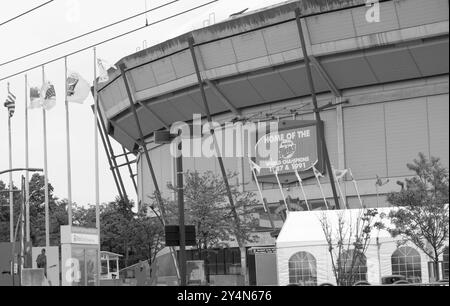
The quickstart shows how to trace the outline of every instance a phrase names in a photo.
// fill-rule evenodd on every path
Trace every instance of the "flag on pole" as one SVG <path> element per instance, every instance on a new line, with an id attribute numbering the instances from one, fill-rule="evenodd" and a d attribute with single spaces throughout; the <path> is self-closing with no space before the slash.
<path id="1" fill-rule="evenodd" d="M 375 185 L 381 187 L 385 185 L 389 182 L 389 179 L 383 180 L 377 175 L 376 177 L 376 181 Z"/>
<path id="2" fill-rule="evenodd" d="M 314 164 L 313 167 L 312 166 L 314 172 L 314 176 L 315 175 L 317 179 L 321 178 L 325 177 L 324 176 L 315 166 Z"/>
<path id="3" fill-rule="evenodd" d="M 42 107 L 47 111 L 53 108 L 56 104 L 56 92 L 54 86 L 51 82 L 45 82 L 41 91 L 41 97 Z"/>
<path id="4" fill-rule="evenodd" d="M 10 87 L 9 82 L 7 86 L 8 88 L 8 94 L 5 102 L 4 105 L 7 109 L 8 110 L 9 118 L 12 118 L 15 112 L 15 106 L 16 96 L 10 91 Z"/>
<path id="5" fill-rule="evenodd" d="M 357 182 L 353 175 L 353 174 L 350 168 L 347 170 L 349 170 L 349 174 L 354 185 L 356 193 L 357 193 L 358 199 L 360 203 L 361 208 L 364 208 L 363 202 L 361 198 Z M 378 199 L 377 200 L 378 202 Z"/>
<path id="6" fill-rule="evenodd" d="M 257 164 L 250 159 L 249 158 L 250 165 L 252 169 L 252 170 L 256 170 L 258 173 L 258 175 L 261 171 L 261 169 L 262 167 Z"/>
<path id="7" fill-rule="evenodd" d="M 249 158 L 249 161 L 252 173 L 254 177 L 259 193 L 259 194 L 261 198 L 262 204 L 266 213 L 268 212 L 268 208 L 266 206 L 262 192 L 257 176 L 255 171 L 258 171 L 258 174 L 261 168 Z"/>
<path id="8" fill-rule="evenodd" d="M 334 169 L 334 174 L 337 181 L 338 181 L 344 178 L 347 173 L 348 173 L 348 169 L 338 170 L 340 169 Z"/>
<path id="9" fill-rule="evenodd" d="M 90 93 L 90 85 L 79 73 L 71 71 L 68 75 L 66 82 L 67 82 L 67 101 L 69 102 L 82 104 L 88 97 Z"/>
<path id="10" fill-rule="evenodd" d="M 310 209 L 306 194 L 304 190 L 303 184 L 303 180 L 302 180 L 300 175 L 298 171 L 296 170 L 295 174 L 296 174 L 301 190 L 305 201 L 305 203 L 307 207 L 308 211 L 312 210 Z"/>
<path id="11" fill-rule="evenodd" d="M 318 184 L 324 203 L 328 211 L 328 209 L 329 209 L 327 200 L 326 199 L 322 186 L 320 181 L 320 177 L 324 177 L 322 173 L 317 169 L 316 170 L 315 166 L 314 164 L 312 168 Z"/>
<path id="12" fill-rule="evenodd" d="M 348 207 L 348 203 L 346 203 L 346 198 L 343 192 L 342 191 L 340 183 L 340 180 L 343 179 L 348 172 L 348 169 L 342 169 L 344 170 L 335 169 L 333 166 L 332 168 L 333 174 L 335 178 L 339 192 L 343 204 L 347 209 Z"/>
<path id="13" fill-rule="evenodd" d="M 30 98 L 29 109 L 43 108 L 48 111 L 53 108 L 56 104 L 56 92 L 54 86 L 51 82 L 45 82 L 40 89 L 36 87 L 30 87 Z"/>
<path id="14" fill-rule="evenodd" d="M 37 87 L 31 87 L 30 90 L 30 101 L 28 107 L 30 109 L 36 109 L 41 107 L 41 90 Z"/>
<path id="15" fill-rule="evenodd" d="M 116 67 L 112 65 L 111 65 L 105 60 L 98 58 L 97 59 L 97 64 L 99 72 L 98 79 L 98 83 L 103 83 L 109 81 L 108 70 L 111 68 L 116 69 Z"/>

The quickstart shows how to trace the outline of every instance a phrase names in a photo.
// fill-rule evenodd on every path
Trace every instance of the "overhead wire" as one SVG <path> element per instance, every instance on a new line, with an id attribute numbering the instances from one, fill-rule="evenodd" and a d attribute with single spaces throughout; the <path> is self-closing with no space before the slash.
<path id="1" fill-rule="evenodd" d="M 203 4 L 167 17 L 132 30 L 115 36 L 97 43 L 88 46 L 77 50 L 72 52 L 45 62 L 41 63 L 40 64 L 20 71 L 7 76 L 0 79 L 2 81 L 40 67 L 49 64 L 67 57 L 84 51 L 103 44 L 116 39 L 133 33 L 141 30 L 148 27 L 168 20 L 179 16 L 198 9 L 209 5 L 220 0 L 213 0 Z"/>
<path id="2" fill-rule="evenodd" d="M 180 1 L 181 0 L 173 0 L 173 1 L 166 3 L 148 10 L 147 9 L 143 12 L 136 14 L 115 22 L 109 24 L 90 31 L 73 37 L 65 40 L 35 51 L 29 53 L 7 61 L 0 63 L 0 67 L 34 55 L 51 49 L 70 42 L 92 34 L 97 32 L 119 24 L 130 20 L 153 11 L 160 9 L 164 7 Z M 148 25 L 148 21 L 146 18 L 146 25 Z"/>
<path id="3" fill-rule="evenodd" d="M 37 6 L 22 13 L 18 15 L 0 23 L 0 26 L 2 26 L 19 18 L 36 10 L 44 6 L 49 4 L 55 0 L 51 0 Z"/>

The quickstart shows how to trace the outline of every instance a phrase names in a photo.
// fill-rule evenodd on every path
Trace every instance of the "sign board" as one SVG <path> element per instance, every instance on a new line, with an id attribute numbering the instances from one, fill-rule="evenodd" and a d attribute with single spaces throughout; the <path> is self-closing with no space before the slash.
<path id="1" fill-rule="evenodd" d="M 75 244 L 92 245 L 98 245 L 99 241 L 98 239 L 98 235 L 89 234 L 73 233 L 71 235 L 71 243 Z"/>
<path id="2" fill-rule="evenodd" d="M 206 283 L 205 264 L 203 260 L 199 261 L 187 261 L 186 263 L 187 273 L 187 284 L 190 285 L 201 285 Z"/>
<path id="3" fill-rule="evenodd" d="M 321 173 L 324 165 L 320 135 L 324 123 L 316 121 L 305 121 L 289 120 L 279 122 L 278 132 L 270 132 L 260 137 L 257 142 L 255 151 L 256 155 L 255 162 L 261 168 L 259 173 L 257 172 L 259 182 L 276 183 L 275 173 L 278 173 L 281 183 L 291 183 L 297 181 L 295 172 L 298 171 L 303 180 L 314 176 L 312 169 L 314 165 Z"/>
<path id="4" fill-rule="evenodd" d="M 166 246 L 180 246 L 180 233 L 179 226 L 177 225 L 167 225 L 169 226 L 165 226 L 165 234 Z M 186 225 L 185 228 L 185 238 L 186 246 L 196 246 L 196 237 L 195 226 L 191 225 Z"/>
<path id="5" fill-rule="evenodd" d="M 61 226 L 61 244 L 67 244 L 90 245 L 99 245 L 99 239 L 97 229 L 93 228 L 86 228 L 71 226 Z"/>
<path id="6" fill-rule="evenodd" d="M 276 254 L 276 247 L 257 247 L 255 248 L 251 248 L 249 251 L 250 254 L 255 254 L 253 255 L 260 254 Z"/>

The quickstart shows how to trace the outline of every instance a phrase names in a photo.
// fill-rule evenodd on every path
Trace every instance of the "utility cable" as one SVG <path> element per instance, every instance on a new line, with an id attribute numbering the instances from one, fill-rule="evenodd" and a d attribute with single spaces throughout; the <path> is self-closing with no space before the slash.
<path id="1" fill-rule="evenodd" d="M 105 40 L 77 50 L 59 57 L 53 59 L 35 66 L 28 68 L 16 73 L 7 76 L 0 79 L 2 81 L 21 74 L 56 61 L 60 60 L 64 58 L 81 52 L 103 44 L 116 39 L 133 33 L 141 30 L 148 27 L 168 20 L 179 16 L 198 9 L 209 5 L 220 0 L 214 0 L 198 6 L 192 8 L 164 18 L 149 24 L 121 34 Z"/>
<path id="2" fill-rule="evenodd" d="M 49 4 L 55 0 L 50 0 L 40 5 L 22 13 L 1 23 L 0 22 L 0 26 L 2 26 L 21 17 L 34 11 L 48 4 Z"/>
<path id="3" fill-rule="evenodd" d="M 179 1 L 181 0 L 175 0 L 156 7 L 134 15 L 107 25 L 101 27 L 90 31 L 85 33 L 68 39 L 54 44 L 44 48 L 37 50 L 16 58 L 6 61 L 7 62 L 0 63 L 0 67 L 17 61 L 48 50 L 67 43 L 89 35 L 94 33 L 116 25 L 122 23 L 140 16 L 152 11 L 154 11 Z M 145 23 L 148 25 L 148 22 Z"/>

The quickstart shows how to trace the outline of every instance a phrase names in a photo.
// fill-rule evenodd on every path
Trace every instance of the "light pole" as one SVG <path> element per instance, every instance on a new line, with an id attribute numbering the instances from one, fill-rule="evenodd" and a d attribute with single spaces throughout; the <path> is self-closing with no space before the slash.
<path id="1" fill-rule="evenodd" d="M 179 153 L 176 160 L 177 182 L 178 203 L 179 219 L 180 245 L 179 257 L 180 273 L 180 286 L 186 286 L 186 243 L 185 220 L 184 195 L 184 186 L 183 171 L 182 158 L 183 160 L 182 151 L 182 140 L 181 138 L 178 147 Z M 177 137 L 181 136 L 181 130 L 178 135 L 176 134 L 171 134 L 167 131 L 156 131 L 155 134 L 155 144 L 167 144 Z"/>

